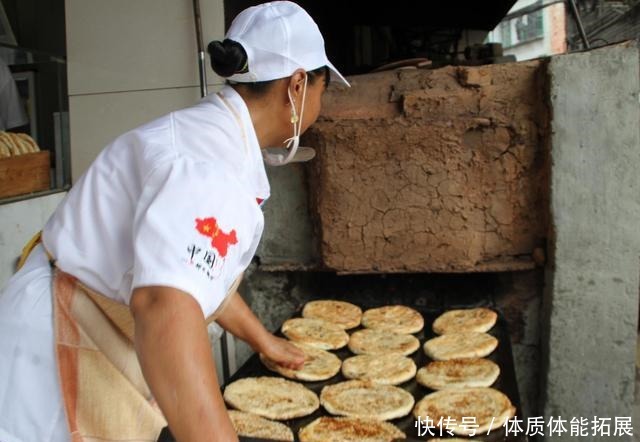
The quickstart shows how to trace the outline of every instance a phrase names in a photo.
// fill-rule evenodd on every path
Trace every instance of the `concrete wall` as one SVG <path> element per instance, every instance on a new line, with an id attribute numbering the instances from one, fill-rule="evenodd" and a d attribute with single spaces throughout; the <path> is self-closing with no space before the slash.
<path id="1" fill-rule="evenodd" d="M 1 288 L 15 271 L 15 265 L 24 245 L 30 240 L 32 236 L 43 228 L 46 221 L 66 194 L 62 192 L 41 197 L 0 205 L 0 218 L 1 222 L 0 235 L 0 286 Z"/>
<path id="2" fill-rule="evenodd" d="M 267 172 L 271 187 L 271 196 L 264 205 L 265 225 L 263 236 L 259 248 L 256 252 L 263 270 L 300 270 L 315 266 L 318 260 L 317 243 L 314 239 L 314 232 L 311 220 L 307 187 L 307 175 L 306 166 L 296 163 L 282 167 L 267 167 Z"/>
<path id="3" fill-rule="evenodd" d="M 192 2 L 188 0 L 111 0 L 107 2 L 99 0 L 66 0 L 66 20 L 72 167 L 72 175 L 74 182 L 109 141 L 124 132 L 173 110 L 191 105 L 199 99 L 197 54 Z M 201 0 L 201 7 L 204 44 L 224 36 L 223 0 Z M 213 92 L 223 82 L 207 67 L 207 78 Z"/>
<path id="4" fill-rule="evenodd" d="M 637 334 L 640 240 L 640 187 L 639 78 L 638 47 L 628 44 L 553 58 L 549 66 L 551 88 L 550 99 L 553 111 L 552 126 L 551 206 L 553 227 L 544 308 L 545 337 L 542 400 L 543 415 L 567 418 L 630 416 L 634 390 L 636 338 Z M 554 441 L 570 441 L 576 438 L 565 435 L 545 438 Z M 613 440 L 606 436 L 592 436 L 591 441 Z M 630 440 L 629 436 L 614 440 Z"/>

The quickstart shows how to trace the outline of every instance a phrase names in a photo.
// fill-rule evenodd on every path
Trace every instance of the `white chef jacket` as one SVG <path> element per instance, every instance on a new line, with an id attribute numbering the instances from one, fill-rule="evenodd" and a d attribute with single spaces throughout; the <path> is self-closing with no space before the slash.
<path id="1" fill-rule="evenodd" d="M 133 288 L 145 286 L 170 286 L 188 293 L 197 300 L 205 317 L 215 312 L 235 279 L 250 263 L 262 233 L 263 219 L 260 203 L 269 197 L 269 186 L 257 138 L 245 102 L 231 87 L 225 87 L 220 93 L 211 95 L 192 107 L 172 113 L 122 135 L 104 149 L 87 171 L 73 187 L 43 229 L 43 244 L 56 260 L 59 268 L 73 275 L 88 286 L 117 301 L 128 304 Z M 40 246 L 21 271 L 11 279 L 0 296 L 0 442 L 67 442 L 61 435 L 61 401 L 55 366 L 51 312 L 50 271 Z M 31 355 L 21 360 L 22 369 L 15 362 L 15 353 Z M 39 279 L 37 283 L 30 281 L 30 275 Z"/>
<path id="2" fill-rule="evenodd" d="M 200 304 L 206 317 L 214 312 L 237 276 L 248 266 L 257 247 L 263 228 L 263 214 L 257 201 L 269 197 L 269 187 L 258 142 L 244 101 L 230 86 L 219 94 L 213 94 L 196 106 L 170 114 L 125 134 L 108 146 L 73 188 L 45 226 L 42 241 L 62 270 L 75 276 L 90 287 L 113 299 L 128 303 L 133 288 L 154 285 L 174 287 L 191 294 Z"/>

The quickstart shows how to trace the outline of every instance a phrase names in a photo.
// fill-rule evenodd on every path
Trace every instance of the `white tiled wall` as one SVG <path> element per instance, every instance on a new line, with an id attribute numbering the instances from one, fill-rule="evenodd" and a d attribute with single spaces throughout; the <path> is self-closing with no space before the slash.
<path id="1" fill-rule="evenodd" d="M 72 177 L 75 182 L 106 143 L 125 131 L 170 111 L 193 104 L 199 97 L 199 86 L 195 27 L 191 0 L 65 0 L 66 20 L 72 166 Z M 223 0 L 200 0 L 204 45 L 214 39 L 222 39 L 224 34 Z M 222 82 L 207 65 L 207 78 L 211 90 L 216 90 Z"/>
<path id="2" fill-rule="evenodd" d="M 115 137 L 125 132 L 162 115 L 170 111 L 191 105 L 198 100 L 200 96 L 199 87 L 185 87 L 154 90 L 146 90 L 72 96 L 69 97 L 71 137 L 72 167 L 74 181 L 78 179 L 80 175 L 90 164 L 102 148 Z M 217 90 L 219 86 L 213 85 L 209 87 L 209 92 Z"/>
<path id="3" fill-rule="evenodd" d="M 198 85 L 198 78 L 194 21 L 191 0 L 67 0 L 66 5 L 69 93 L 73 95 L 181 87 Z M 221 0 L 201 0 L 201 10 L 204 44 L 224 36 L 223 6 Z M 208 66 L 208 78 L 213 79 L 213 73 Z"/>

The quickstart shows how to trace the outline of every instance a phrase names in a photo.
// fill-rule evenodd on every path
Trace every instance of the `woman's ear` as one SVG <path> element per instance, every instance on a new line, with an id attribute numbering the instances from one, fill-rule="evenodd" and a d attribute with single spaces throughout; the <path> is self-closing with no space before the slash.
<path id="1" fill-rule="evenodd" d="M 303 69 L 299 69 L 294 72 L 290 78 L 288 87 L 291 94 L 291 98 L 298 104 L 301 100 L 302 95 L 304 89 L 305 79 L 307 75 Z"/>

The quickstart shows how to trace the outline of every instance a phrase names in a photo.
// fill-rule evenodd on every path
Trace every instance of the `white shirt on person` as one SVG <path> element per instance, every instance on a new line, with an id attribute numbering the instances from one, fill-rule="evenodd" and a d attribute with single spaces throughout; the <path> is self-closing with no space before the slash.
<path id="1" fill-rule="evenodd" d="M 117 301 L 128 303 L 133 289 L 142 286 L 169 286 L 187 292 L 199 302 L 206 317 L 215 311 L 236 278 L 250 263 L 261 237 L 264 221 L 259 202 L 269 197 L 269 186 L 260 149 L 247 107 L 239 94 L 227 85 L 219 94 L 212 94 L 195 106 L 167 115 L 122 135 L 103 150 L 96 160 L 74 186 L 47 223 L 43 232 L 43 243 L 56 260 L 59 268 L 73 275 L 88 286 Z"/>

